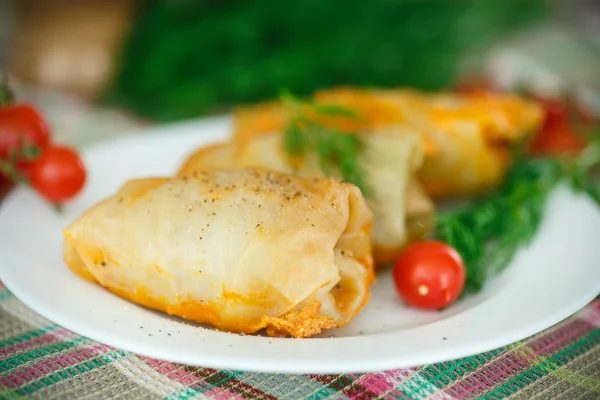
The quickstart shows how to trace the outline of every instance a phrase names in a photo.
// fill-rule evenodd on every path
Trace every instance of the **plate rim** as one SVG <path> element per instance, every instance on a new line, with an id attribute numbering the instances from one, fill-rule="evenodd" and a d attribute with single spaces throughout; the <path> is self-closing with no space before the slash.
<path id="1" fill-rule="evenodd" d="M 582 296 L 578 302 L 571 304 L 552 316 L 520 332 L 516 332 L 510 336 L 504 336 L 485 345 L 473 346 L 467 350 L 448 352 L 442 357 L 437 357 L 433 360 L 426 356 L 412 359 L 419 361 L 405 363 L 388 359 L 384 362 L 367 363 L 360 365 L 355 361 L 344 367 L 323 365 L 315 369 L 312 362 L 303 362 L 295 365 L 269 362 L 263 360 L 249 359 L 240 361 L 239 357 L 226 357 L 219 360 L 196 360 L 185 358 L 175 358 L 150 351 L 144 346 L 139 346 L 132 342 L 123 342 L 99 335 L 85 327 L 81 327 L 51 310 L 47 310 L 18 289 L 2 280 L 7 289 L 20 301 L 33 310 L 52 322 L 77 334 L 114 348 L 130 352 L 137 356 L 141 356 L 178 364 L 223 370 L 235 370 L 259 373 L 294 374 L 337 374 L 360 373 L 375 373 L 404 368 L 408 368 L 451 361 L 491 351 L 524 340 L 558 324 L 580 311 L 595 299 L 598 295 Z M 280 339 L 289 341 L 304 340 L 333 340 L 320 338 L 318 339 Z M 332 338 L 338 341 L 357 338 L 349 337 L 347 338 Z M 375 336 L 394 336 L 393 332 Z M 437 322 L 420 326 L 425 327 Z M 260 363 L 264 363 L 265 367 L 260 367 Z"/>

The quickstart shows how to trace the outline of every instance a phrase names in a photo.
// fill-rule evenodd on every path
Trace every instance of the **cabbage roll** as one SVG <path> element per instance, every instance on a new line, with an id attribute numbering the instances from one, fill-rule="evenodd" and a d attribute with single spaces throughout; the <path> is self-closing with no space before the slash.
<path id="1" fill-rule="evenodd" d="M 186 177 L 137 179 L 125 183 L 116 193 L 89 209 L 64 231 L 64 258 L 67 266 L 75 273 L 106 288 L 117 295 L 139 304 L 190 320 L 211 325 L 222 331 L 251 334 L 263 329 L 271 336 L 309 337 L 329 328 L 345 326 L 358 314 L 369 298 L 369 289 L 374 280 L 370 240 L 372 215 L 359 189 L 352 185 L 333 179 L 304 179 L 263 169 L 195 170 Z"/>
<path id="2" fill-rule="evenodd" d="M 439 198 L 478 194 L 500 184 L 511 161 L 510 149 L 513 144 L 522 140 L 539 128 L 543 115 L 541 107 L 536 103 L 514 95 L 503 93 L 481 93 L 465 94 L 445 92 L 427 94 L 412 90 L 396 89 L 371 89 L 338 88 L 316 92 L 313 97 L 314 103 L 341 106 L 356 112 L 361 118 L 361 128 L 371 130 L 391 125 L 403 124 L 418 132 L 426 157 L 417 173 L 418 180 L 430 197 Z M 243 141 L 283 131 L 287 117 L 284 106 L 277 101 L 237 109 L 234 116 L 234 141 Z"/>
<path id="3" fill-rule="evenodd" d="M 511 156 L 512 148 L 516 143 L 526 138 L 539 128 L 543 114 L 539 105 L 515 95 L 495 93 L 474 93 L 470 94 L 440 93 L 425 95 L 412 91 L 398 91 L 377 92 L 377 96 L 397 107 L 402 119 L 420 132 L 428 145 L 427 152 L 422 168 L 418 172 L 418 178 L 428 194 L 435 198 L 476 195 L 493 188 L 501 182 L 512 160 Z"/>
<path id="4" fill-rule="evenodd" d="M 364 168 L 366 181 L 370 184 L 371 192 L 366 199 L 374 215 L 372 239 L 374 260 L 378 262 L 391 262 L 407 243 L 425 237 L 432 229 L 434 220 L 432 201 L 425 195 L 414 175 L 423 162 L 423 147 L 419 136 L 412 130 L 400 125 L 394 125 L 362 133 L 363 147 L 358 160 Z M 188 158 L 179 171 L 178 176 L 190 176 L 196 171 L 212 168 L 228 168 L 263 167 L 282 172 L 295 174 L 305 178 L 319 178 L 324 176 L 316 154 L 310 153 L 300 159 L 290 159 L 284 150 L 283 135 L 273 134 L 269 135 L 257 135 L 242 141 L 233 141 L 199 149 Z M 330 175 L 340 176 L 333 166 Z"/>

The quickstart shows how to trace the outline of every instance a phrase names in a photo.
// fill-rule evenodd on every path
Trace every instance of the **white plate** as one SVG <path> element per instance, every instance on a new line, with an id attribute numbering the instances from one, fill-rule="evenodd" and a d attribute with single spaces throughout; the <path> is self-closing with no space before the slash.
<path id="1" fill-rule="evenodd" d="M 99 144 L 85 151 L 85 160 L 89 170 L 89 183 L 81 196 L 58 217 L 37 195 L 20 188 L 10 195 L 0 209 L 0 278 L 15 295 L 40 314 L 73 331 L 99 341 L 146 356 L 193 365 L 220 368 L 289 373 L 338 373 L 389 369 L 444 361 L 491 350 L 534 334 L 564 319 L 591 301 L 600 291 L 600 213 L 590 201 L 562 189 L 555 194 L 536 240 L 503 274 L 489 284 L 483 292 L 465 299 L 442 312 L 425 312 L 408 309 L 399 301 L 393 289 L 389 270 L 379 273 L 371 301 L 360 316 L 347 327 L 316 338 L 300 340 L 236 335 L 206 329 L 127 302 L 76 276 L 65 267 L 61 259 L 62 229 L 95 202 L 115 191 L 124 180 L 135 177 L 172 174 L 190 151 L 199 145 L 226 138 L 229 127 L 228 119 L 214 119 L 154 129 L 150 132 Z"/>

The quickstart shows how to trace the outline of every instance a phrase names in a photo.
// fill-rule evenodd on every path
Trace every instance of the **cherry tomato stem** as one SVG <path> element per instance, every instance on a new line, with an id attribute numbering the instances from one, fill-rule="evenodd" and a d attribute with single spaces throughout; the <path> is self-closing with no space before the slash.
<path id="1" fill-rule="evenodd" d="M 50 135 L 49 130 L 42 116 L 31 106 L 21 104 L 0 108 L 0 159 L 7 161 L 14 165 L 19 172 L 28 175 L 29 169 L 33 161 L 41 155 L 50 144 Z M 11 179 L 15 176 L 9 176 Z"/>

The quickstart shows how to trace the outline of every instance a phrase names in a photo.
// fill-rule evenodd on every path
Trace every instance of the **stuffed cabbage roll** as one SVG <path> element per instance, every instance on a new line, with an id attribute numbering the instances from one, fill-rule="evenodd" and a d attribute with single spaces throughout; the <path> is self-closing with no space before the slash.
<path id="1" fill-rule="evenodd" d="M 474 93 L 470 94 L 444 93 L 425 94 L 413 90 L 336 88 L 315 93 L 312 100 L 317 104 L 338 105 L 354 111 L 361 117 L 359 126 L 354 128 L 370 130 L 391 125 L 404 124 L 419 133 L 425 153 L 425 158 L 418 172 L 418 179 L 428 194 L 435 198 L 477 194 L 491 188 L 500 183 L 511 161 L 510 147 L 539 128 L 542 118 L 542 109 L 538 104 L 515 95 L 496 93 Z M 281 133 L 285 126 L 287 117 L 286 109 L 279 101 L 239 108 L 234 115 L 234 141 L 248 141 L 258 136 Z"/>
<path id="2" fill-rule="evenodd" d="M 268 335 L 303 337 L 315 335 L 324 329 L 345 326 L 356 316 L 369 298 L 369 288 L 374 280 L 370 241 L 372 215 L 359 189 L 352 185 L 332 179 L 303 180 L 297 177 L 261 169 L 195 171 L 187 177 L 138 179 L 127 182 L 114 194 L 91 208 L 64 231 L 64 260 L 73 272 L 106 288 L 121 297 L 151 308 L 231 332 L 254 333 L 265 328 Z"/>
<path id="3" fill-rule="evenodd" d="M 398 110 L 404 121 L 419 130 L 428 144 L 428 150 L 422 167 L 418 173 L 418 178 L 429 195 L 436 198 L 471 195 L 476 195 L 493 188 L 501 182 L 511 162 L 511 151 L 514 144 L 526 138 L 539 128 L 542 118 L 542 110 L 538 104 L 515 95 L 495 93 L 473 93 L 469 94 L 441 93 L 426 95 L 411 91 L 399 90 L 397 91 L 377 92 L 377 96 L 392 103 Z"/>
<path id="4" fill-rule="evenodd" d="M 371 192 L 365 197 L 374 215 L 372 239 L 374 259 L 378 262 L 391 262 L 408 242 L 424 238 L 431 231 L 434 221 L 432 201 L 425 195 L 414 175 L 423 162 L 423 147 L 419 136 L 412 130 L 400 125 L 395 125 L 361 133 L 364 145 L 357 161 L 364 167 L 365 179 L 369 184 Z M 299 159 L 291 159 L 284 150 L 283 135 L 274 134 L 270 135 L 258 135 L 243 141 L 233 141 L 203 148 L 197 151 L 188 158 L 179 171 L 179 176 L 190 176 L 196 171 L 212 168 L 264 167 L 281 172 L 292 173 L 305 178 L 317 178 L 325 176 L 317 156 L 314 152 Z M 329 173 L 334 176 L 340 176 L 334 165 Z"/>

